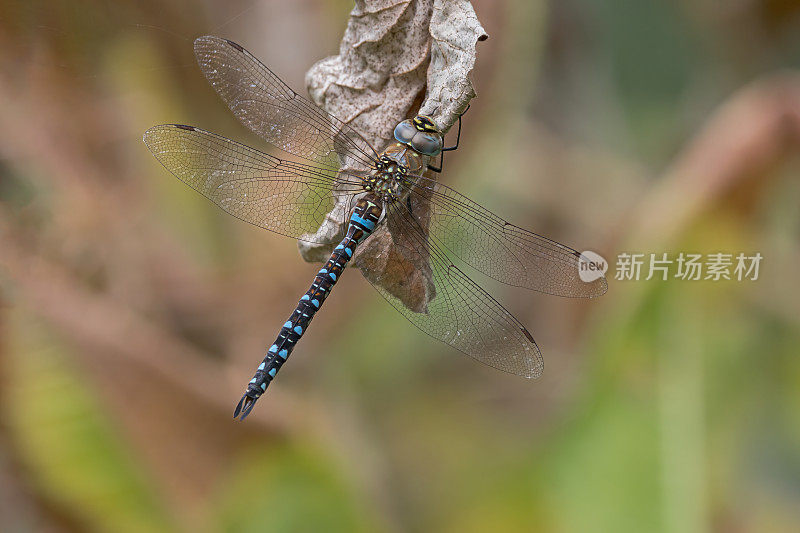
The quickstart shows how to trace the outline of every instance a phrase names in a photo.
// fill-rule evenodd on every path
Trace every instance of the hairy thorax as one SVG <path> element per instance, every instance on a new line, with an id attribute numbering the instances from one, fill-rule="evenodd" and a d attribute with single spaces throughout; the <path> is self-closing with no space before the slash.
<path id="1" fill-rule="evenodd" d="M 365 178 L 365 189 L 372 191 L 385 200 L 401 200 L 407 196 L 416 178 L 423 170 L 422 156 L 415 151 L 400 143 L 394 143 L 385 150 L 377 160 L 373 169 Z"/>

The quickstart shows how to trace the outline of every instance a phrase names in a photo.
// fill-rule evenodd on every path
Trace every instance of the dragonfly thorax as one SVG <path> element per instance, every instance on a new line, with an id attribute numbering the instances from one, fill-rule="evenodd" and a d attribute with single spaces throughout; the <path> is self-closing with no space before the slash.
<path id="1" fill-rule="evenodd" d="M 419 172 L 422 167 L 422 161 L 418 154 L 399 143 L 395 143 L 386 150 L 375 162 L 373 170 L 365 178 L 365 189 L 373 192 L 385 199 L 397 199 L 405 196 L 412 184 L 409 173 Z"/>
<path id="2" fill-rule="evenodd" d="M 395 163 L 400 167 L 404 167 L 406 173 L 413 174 L 421 174 L 424 170 L 422 155 L 400 142 L 391 144 L 381 155 L 378 161 L 390 161 Z"/>

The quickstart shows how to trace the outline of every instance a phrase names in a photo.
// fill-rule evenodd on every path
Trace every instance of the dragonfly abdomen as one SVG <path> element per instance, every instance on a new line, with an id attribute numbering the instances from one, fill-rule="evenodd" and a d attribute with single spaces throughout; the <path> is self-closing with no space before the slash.
<path id="1" fill-rule="evenodd" d="M 320 269 L 308 291 L 301 297 L 295 310 L 282 327 L 275 341 L 268 350 L 266 355 L 249 384 L 245 393 L 236 408 L 234 416 L 243 420 L 252 409 L 256 401 L 265 391 L 291 353 L 296 344 L 305 332 L 312 319 L 324 302 L 360 243 L 372 233 L 382 213 L 379 201 L 374 195 L 369 195 L 359 200 L 350 218 L 346 236 L 335 248 L 325 265 Z"/>

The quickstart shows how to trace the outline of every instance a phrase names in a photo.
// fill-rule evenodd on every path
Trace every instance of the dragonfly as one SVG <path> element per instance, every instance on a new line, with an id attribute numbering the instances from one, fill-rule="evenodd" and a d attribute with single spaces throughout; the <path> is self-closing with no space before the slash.
<path id="1" fill-rule="evenodd" d="M 605 277 L 584 283 L 579 276 L 580 253 L 569 247 L 512 224 L 453 189 L 426 175 L 428 170 L 440 171 L 443 152 L 459 147 L 444 147 L 444 134 L 431 117 L 422 114 L 398 123 L 393 132 L 394 141 L 380 153 L 354 128 L 295 92 L 252 54 L 233 41 L 212 35 L 197 38 L 193 47 L 202 72 L 236 117 L 259 137 L 288 156 L 278 157 L 193 126 L 169 123 L 148 129 L 142 139 L 157 159 L 171 173 L 231 215 L 272 232 L 303 241 L 328 244 L 317 232 L 335 206 L 344 206 L 339 241 L 269 348 L 235 409 L 234 418 L 244 420 L 282 367 L 358 249 L 369 250 L 369 240 L 388 233 L 393 250 L 362 261 L 361 272 L 396 310 L 425 333 L 493 368 L 528 378 L 540 377 L 543 369 L 542 355 L 532 335 L 519 320 L 466 274 L 465 265 L 507 285 L 567 297 L 595 297 L 607 292 Z M 397 290 L 397 264 L 403 276 L 414 269 L 424 271 L 424 297 L 413 304 Z M 439 168 L 429 163 L 440 155 Z"/>

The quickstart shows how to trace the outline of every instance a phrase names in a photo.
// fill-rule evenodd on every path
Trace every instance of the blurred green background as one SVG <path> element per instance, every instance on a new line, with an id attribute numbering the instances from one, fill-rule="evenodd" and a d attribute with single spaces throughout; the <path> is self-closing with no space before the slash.
<path id="1" fill-rule="evenodd" d="M 663 0 L 478 0 L 474 8 L 491 38 L 480 45 L 473 79 L 479 96 L 466 117 L 460 150 L 448 156 L 443 180 L 516 223 L 580 249 L 593 249 L 612 261 L 620 252 L 759 252 L 765 257 L 756 282 L 614 281 L 600 300 L 577 301 L 517 290 L 477 278 L 530 328 L 545 355 L 546 374 L 534 383 L 485 368 L 419 333 L 377 295 L 355 270 L 347 274 L 282 373 L 246 424 L 232 421 L 232 409 L 268 345 L 319 267 L 301 262 L 293 242 L 230 218 L 168 174 L 140 141 L 145 128 L 165 122 L 191 123 L 264 149 L 232 116 L 193 63 L 192 39 L 211 32 L 242 43 L 299 91 L 312 63 L 336 52 L 352 4 L 338 1 L 38 1 L 0 4 L 0 528 L 4 531 L 503 531 L 603 532 L 800 531 L 800 157 L 800 1 L 778 0 L 670 2 Z M 350 331 L 358 322 L 362 338 L 356 343 Z"/>

